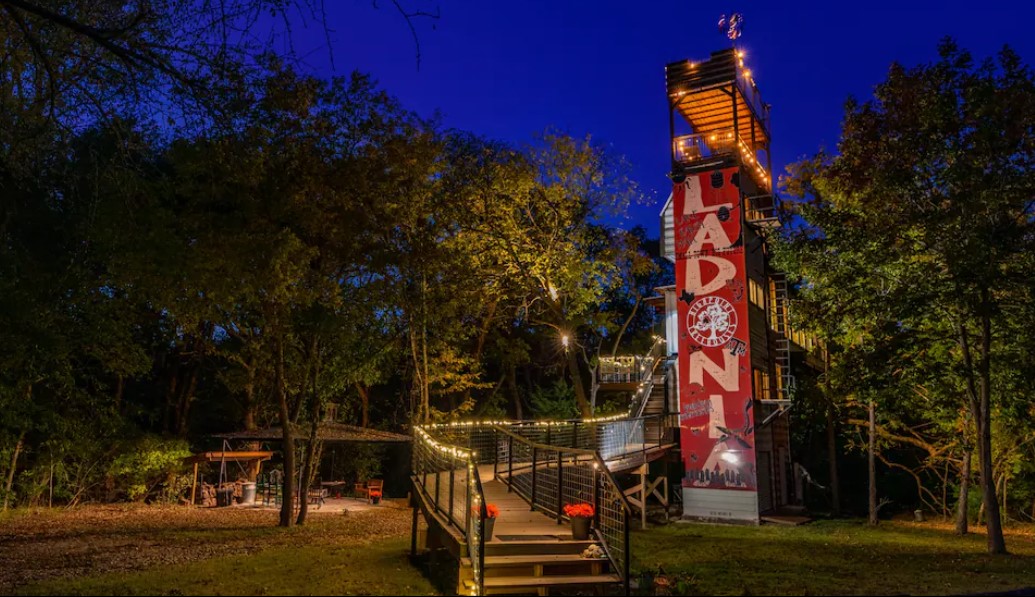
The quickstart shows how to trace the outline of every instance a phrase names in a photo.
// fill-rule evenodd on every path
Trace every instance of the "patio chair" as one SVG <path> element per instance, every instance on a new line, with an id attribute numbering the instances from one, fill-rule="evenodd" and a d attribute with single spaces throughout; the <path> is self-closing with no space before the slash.
<path id="1" fill-rule="evenodd" d="M 325 502 L 327 495 L 327 490 L 319 486 L 310 487 L 308 491 L 308 499 L 310 504 L 316 504 L 319 510 Z"/>
<path id="2" fill-rule="evenodd" d="M 375 499 L 379 502 L 383 496 L 383 480 L 379 479 L 374 479 L 355 484 L 355 493 L 359 496 L 361 495 L 365 497 L 369 503 L 374 503 Z"/>

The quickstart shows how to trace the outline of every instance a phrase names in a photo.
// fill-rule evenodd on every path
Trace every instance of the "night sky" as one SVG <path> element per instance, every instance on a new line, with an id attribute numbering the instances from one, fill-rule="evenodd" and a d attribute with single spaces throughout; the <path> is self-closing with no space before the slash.
<path id="1" fill-rule="evenodd" d="M 846 97 L 866 98 L 894 60 L 909 66 L 935 60 L 937 41 L 948 34 L 981 59 L 1010 44 L 1028 64 L 1035 62 L 1035 9 L 1028 3 L 980 2 L 793 2 L 744 2 L 734 5 L 718 2 L 625 0 L 504 2 L 486 0 L 399 1 L 409 9 L 439 10 L 439 20 L 414 19 L 423 54 L 418 71 L 411 31 L 389 0 L 326 0 L 331 43 L 329 52 L 321 29 L 295 30 L 296 50 L 307 52 L 306 62 L 320 75 L 345 74 L 355 69 L 372 74 L 387 91 L 424 117 L 439 111 L 444 125 L 519 144 L 550 126 L 576 136 L 588 134 L 627 157 L 646 202 L 632 210 L 626 226 L 640 223 L 657 235 L 657 214 L 668 193 L 669 151 L 664 69 L 667 63 L 686 58 L 701 60 L 730 43 L 715 27 L 720 14 L 739 10 L 744 16 L 744 34 L 739 43 L 765 100 L 772 105 L 773 173 L 782 173 L 786 164 L 823 147 L 834 148 Z"/>

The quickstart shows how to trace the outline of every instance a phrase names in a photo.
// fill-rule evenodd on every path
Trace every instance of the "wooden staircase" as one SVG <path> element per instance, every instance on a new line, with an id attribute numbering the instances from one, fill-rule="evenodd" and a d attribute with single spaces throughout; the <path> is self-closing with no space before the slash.
<path id="1" fill-rule="evenodd" d="M 582 553 L 593 541 L 561 541 L 491 542 L 485 545 L 484 578 L 484 594 L 529 594 L 548 595 L 551 588 L 574 587 L 596 589 L 621 583 L 620 577 L 611 571 L 609 561 L 605 559 L 589 559 L 581 557 Z M 462 558 L 458 594 L 474 594 L 474 581 L 471 559 Z"/>
<path id="2" fill-rule="evenodd" d="M 643 407 L 642 416 L 647 417 L 662 415 L 665 411 L 665 382 L 664 367 L 659 367 L 654 376 L 653 385 L 649 396 L 646 403 Z M 667 429 L 662 429 L 659 436 L 659 427 L 669 423 L 660 417 L 659 418 L 647 420 L 645 424 L 645 436 L 649 438 L 655 438 L 664 436 Z"/>
<path id="3" fill-rule="evenodd" d="M 595 588 L 622 582 L 620 577 L 611 570 L 609 559 L 587 559 L 580 556 L 591 544 L 602 545 L 592 540 L 572 540 L 570 526 L 566 523 L 561 524 L 539 512 L 530 510 L 528 503 L 514 493 L 510 493 L 500 481 L 494 479 L 483 483 L 486 500 L 498 506 L 500 513 L 495 525 L 494 539 L 484 544 L 484 594 L 531 594 L 548 595 L 550 588 L 569 587 Z M 473 564 L 468 556 L 460 559 L 460 569 L 457 593 L 461 595 L 475 594 Z M 501 536 L 514 538 L 525 534 L 529 539 L 501 540 Z M 491 467 L 486 467 L 484 478 L 491 478 Z"/>

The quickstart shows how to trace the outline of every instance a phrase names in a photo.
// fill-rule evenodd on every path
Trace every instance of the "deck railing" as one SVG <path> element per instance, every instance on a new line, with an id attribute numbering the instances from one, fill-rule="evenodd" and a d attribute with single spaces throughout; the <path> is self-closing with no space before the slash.
<path id="1" fill-rule="evenodd" d="M 771 182 L 766 168 L 759 160 L 749 141 L 744 139 L 731 128 L 678 136 L 673 139 L 672 155 L 675 161 L 682 164 L 691 164 L 726 155 L 738 156 L 745 169 L 749 171 L 762 188 L 767 190 L 771 188 Z"/>
<path id="2" fill-rule="evenodd" d="M 506 421 L 456 422 L 416 427 L 414 431 L 413 456 L 414 484 L 426 503 L 464 537 L 474 573 L 476 592 L 483 595 L 485 499 L 478 470 L 478 464 L 493 465 L 494 477 L 527 501 L 532 509 L 553 517 L 560 523 L 565 519 L 563 508 L 565 504 L 580 502 L 593 503 L 596 511 L 595 532 L 613 567 L 623 580 L 627 593 L 629 586 L 629 525 L 632 508 L 608 465 L 626 470 L 647 462 L 650 453 L 663 445 L 666 421 L 664 415 L 630 418 L 623 416 L 557 421 Z"/>
<path id="3" fill-rule="evenodd" d="M 612 383 L 637 384 L 636 391 L 632 398 L 630 405 L 630 413 L 632 417 L 639 417 L 643 415 L 644 408 L 649 400 L 654 384 L 654 376 L 657 366 L 665 360 L 665 340 L 660 337 L 655 337 L 654 343 L 645 355 L 631 356 L 601 357 L 597 371 L 597 384 Z"/>
<path id="4" fill-rule="evenodd" d="M 560 523 L 567 518 L 563 513 L 564 505 L 583 502 L 595 505 L 594 534 L 603 547 L 613 568 L 622 580 L 626 595 L 630 594 L 630 557 L 629 538 L 632 509 L 623 490 L 614 479 L 599 451 L 582 449 L 536 442 L 517 432 L 521 427 L 509 428 L 498 427 L 496 460 L 497 478 L 530 504 L 530 508 L 553 517 Z"/>
<path id="5" fill-rule="evenodd" d="M 423 494 L 424 500 L 437 515 L 441 516 L 463 536 L 472 565 L 476 594 L 484 595 L 484 545 L 485 521 L 487 514 L 485 499 L 478 471 L 475 451 L 440 441 L 427 431 L 419 427 L 415 429 L 412 453 L 412 466 L 415 489 Z"/>

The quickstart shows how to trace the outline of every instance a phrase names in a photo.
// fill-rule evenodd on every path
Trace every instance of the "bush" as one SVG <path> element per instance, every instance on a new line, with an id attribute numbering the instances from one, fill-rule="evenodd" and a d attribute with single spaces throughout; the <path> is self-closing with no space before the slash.
<path id="1" fill-rule="evenodd" d="M 145 436 L 137 440 L 123 443 L 107 471 L 107 486 L 116 496 L 135 501 L 147 499 L 170 500 L 175 498 L 174 492 L 183 484 L 176 481 L 187 473 L 183 460 L 191 454 L 187 441 L 180 439 L 165 439 L 154 436 Z"/>
<path id="2" fill-rule="evenodd" d="M 552 386 L 535 388 L 531 394 L 531 405 L 536 417 L 549 419 L 564 420 L 579 417 L 579 411 L 576 403 L 574 389 L 562 379 L 558 379 Z"/>

